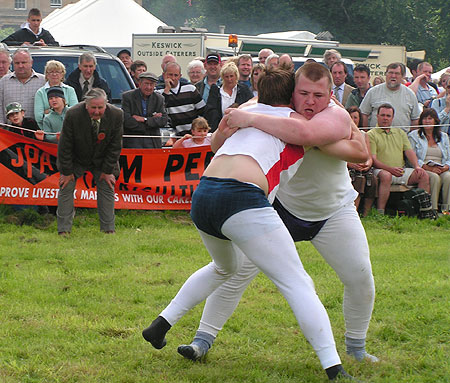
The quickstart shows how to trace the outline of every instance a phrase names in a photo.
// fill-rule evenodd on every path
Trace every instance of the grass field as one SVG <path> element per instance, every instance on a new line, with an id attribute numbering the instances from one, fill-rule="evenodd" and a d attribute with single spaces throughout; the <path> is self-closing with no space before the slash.
<path id="1" fill-rule="evenodd" d="M 195 333 L 201 313 L 202 305 L 189 312 L 168 334 L 168 345 L 158 352 L 141 338 L 141 331 L 167 305 L 189 275 L 210 260 L 186 212 L 151 212 L 119 211 L 117 215 L 117 235 L 106 235 L 99 233 L 96 211 L 78 211 L 70 238 L 57 237 L 54 217 L 39 217 L 29 211 L 9 215 L 8 208 L 0 206 L 0 382 L 124 382 L 245 382 L 272 383 L 327 382 L 316 356 L 302 335 L 290 309 L 269 280 L 260 274 L 245 293 L 240 305 L 219 336 L 205 361 L 197 364 L 184 359 L 175 352 L 178 345 L 190 341 Z M 345 355 L 342 303 L 342 286 L 333 272 L 309 243 L 296 244 L 303 263 L 315 282 L 317 291 L 329 314 L 337 343 L 345 368 L 364 382 L 428 382 L 433 383 L 450 382 L 450 314 L 449 303 L 450 217 L 442 217 L 436 221 L 372 216 L 363 220 L 368 236 L 377 291 L 375 307 L 368 337 L 368 351 L 382 359 L 379 364 L 357 363 Z"/>

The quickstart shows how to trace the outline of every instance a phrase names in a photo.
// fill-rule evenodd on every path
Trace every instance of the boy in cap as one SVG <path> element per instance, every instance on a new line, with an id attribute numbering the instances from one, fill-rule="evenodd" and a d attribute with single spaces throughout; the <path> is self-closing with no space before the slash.
<path id="1" fill-rule="evenodd" d="M 67 109 L 66 102 L 63 89 L 60 87 L 51 87 L 47 89 L 47 94 L 48 100 L 50 107 L 50 112 L 44 116 L 43 125 L 43 130 L 38 130 L 35 134 L 36 138 L 40 140 L 44 140 L 55 143 L 59 140 L 60 132 L 61 132 L 64 119 Z"/>
<path id="2" fill-rule="evenodd" d="M 35 120 L 31 118 L 25 117 L 25 111 L 20 103 L 16 102 L 12 102 L 5 107 L 6 113 L 7 123 L 12 126 L 5 128 L 8 130 L 13 132 L 30 138 L 34 138 L 34 132 L 38 130 L 38 126 Z"/>

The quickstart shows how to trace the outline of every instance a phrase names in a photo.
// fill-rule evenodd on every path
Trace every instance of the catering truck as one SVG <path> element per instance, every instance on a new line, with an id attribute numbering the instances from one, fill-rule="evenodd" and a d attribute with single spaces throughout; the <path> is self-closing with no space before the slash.
<path id="1" fill-rule="evenodd" d="M 289 39 L 281 39 L 241 35 L 233 35 L 237 40 L 235 47 L 229 47 L 229 39 L 230 35 L 210 33 L 158 33 L 154 34 L 133 34 L 132 60 L 143 60 L 147 65 L 148 70 L 157 74 L 161 73 L 161 58 L 167 54 L 173 54 L 182 68 L 182 73 L 186 74 L 186 65 L 196 57 L 204 57 L 211 52 L 217 52 L 224 56 L 230 56 L 242 54 L 250 54 L 255 57 L 262 48 L 269 48 L 278 53 L 289 53 L 292 57 L 321 58 L 326 49 L 338 49 L 339 43 L 335 41 L 308 39 L 295 40 Z M 367 57 L 370 51 L 359 52 L 355 49 L 346 49 L 344 56 L 351 59 L 361 55 Z"/>
<path id="2" fill-rule="evenodd" d="M 204 32 L 200 33 L 167 33 L 145 34 L 133 34 L 133 43 L 132 52 L 133 60 L 141 60 L 147 63 L 148 70 L 157 74 L 161 73 L 161 60 L 164 55 L 173 54 L 182 68 L 182 73 L 186 74 L 186 65 L 196 57 L 204 57 L 211 52 L 217 52 L 224 56 L 230 56 L 242 54 L 249 54 L 256 58 L 259 51 L 264 48 L 269 48 L 278 54 L 288 53 L 294 58 L 294 62 L 302 64 L 308 57 L 320 61 L 326 49 L 336 49 L 341 53 L 342 57 L 349 60 L 355 64 L 363 63 L 369 66 L 372 76 L 378 75 L 383 76 L 387 65 L 393 62 L 400 62 L 406 65 L 407 61 L 407 54 L 405 46 L 397 46 L 362 44 L 342 44 L 337 41 L 317 39 L 317 35 L 304 31 L 290 31 L 292 32 L 271 33 L 258 36 L 221 34 Z M 230 35 L 235 39 L 235 47 L 230 47 Z"/>

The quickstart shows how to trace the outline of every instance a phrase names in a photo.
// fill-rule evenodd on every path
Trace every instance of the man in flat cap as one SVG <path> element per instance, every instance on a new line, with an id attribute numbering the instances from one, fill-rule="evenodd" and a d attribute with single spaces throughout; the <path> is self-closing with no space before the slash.
<path id="1" fill-rule="evenodd" d="M 154 92 L 158 77 L 150 72 L 144 72 L 139 75 L 139 80 L 138 89 L 131 90 L 122 94 L 122 108 L 124 112 L 124 135 L 147 136 L 151 137 L 124 137 L 124 148 L 161 148 L 162 145 L 160 128 L 162 128 L 167 124 L 168 118 L 164 105 L 164 98 L 161 94 Z"/>

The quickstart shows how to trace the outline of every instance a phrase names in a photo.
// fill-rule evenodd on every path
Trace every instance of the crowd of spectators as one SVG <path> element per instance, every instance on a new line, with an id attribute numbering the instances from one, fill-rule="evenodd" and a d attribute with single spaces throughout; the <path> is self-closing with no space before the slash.
<path id="1" fill-rule="evenodd" d="M 357 207 L 362 199 L 362 214 L 367 215 L 376 199 L 377 211 L 384 213 L 392 184 L 416 185 L 431 193 L 433 209 L 439 210 L 439 202 L 448 209 L 450 201 L 450 153 L 448 135 L 450 120 L 450 73 L 443 73 L 438 84 L 431 82 L 432 65 L 424 61 L 411 68 L 412 78 L 406 81 L 406 67 L 401 63 L 392 63 L 386 67 L 385 80 L 380 75 L 371 79 L 369 67 L 362 64 L 356 65 L 352 77 L 338 50 L 331 49 L 324 52 L 323 61 L 330 71 L 333 79 L 333 99 L 335 103 L 347 109 L 357 126 L 368 131 L 365 138 L 372 157 L 366 164 L 348 164 L 349 172 L 359 196 L 356 202 Z M 258 55 L 259 63 L 254 63 L 250 55 L 244 54 L 237 57 L 221 57 L 217 52 L 196 58 L 187 65 L 187 78 L 182 76 L 182 69 L 173 55 L 165 55 L 161 61 L 161 76 L 148 72 L 145 62 L 139 60 L 133 61 L 129 50 L 123 49 L 117 55 L 129 72 L 137 88 L 122 94 L 122 107 L 124 114 L 124 148 L 160 148 L 164 146 L 185 147 L 208 145 L 210 134 L 216 130 L 225 110 L 257 99 L 259 74 L 268 66 L 278 66 L 294 71 L 294 64 L 290 54 L 278 54 L 269 49 L 262 49 Z M 93 54 L 86 52 L 79 57 L 78 68 L 66 76 L 66 69 L 60 61 L 52 60 L 46 63 L 44 76 L 32 70 L 32 57 L 25 48 L 18 48 L 11 57 L 7 50 L 0 49 L 0 121 L 17 133 L 52 142 L 57 142 L 66 111 L 84 99 L 86 94 L 94 88 L 102 88 L 111 99 L 111 91 L 106 81 L 102 79 L 96 69 L 97 62 Z M 4 42 L 22 45 L 46 45 L 57 44 L 49 32 L 40 27 L 41 16 L 39 10 L 31 10 L 27 21 L 21 30 L 6 38 Z"/>

